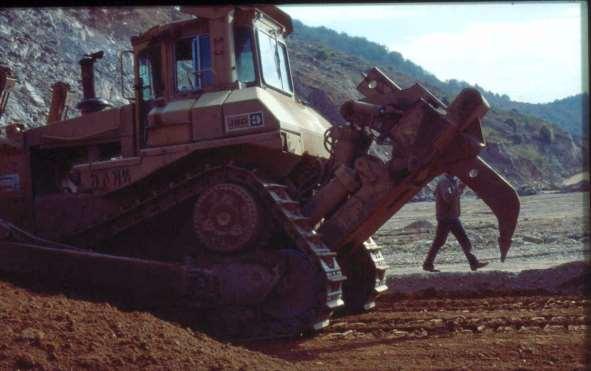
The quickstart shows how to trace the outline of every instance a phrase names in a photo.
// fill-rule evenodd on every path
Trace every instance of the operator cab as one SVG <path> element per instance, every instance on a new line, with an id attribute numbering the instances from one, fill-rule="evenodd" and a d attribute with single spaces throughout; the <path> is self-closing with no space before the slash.
<path id="1" fill-rule="evenodd" d="M 285 38 L 292 31 L 291 18 L 274 6 L 226 6 L 221 7 L 183 7 L 182 11 L 194 15 L 199 18 L 154 27 L 138 37 L 132 38 L 135 60 L 137 116 L 139 120 L 139 147 L 146 147 L 184 143 L 205 139 L 214 139 L 226 135 L 222 129 L 204 128 L 200 131 L 194 128 L 200 112 L 193 112 L 202 102 L 196 103 L 204 94 L 217 92 L 207 97 L 223 104 L 223 93 L 250 87 L 269 89 L 293 100 L 293 85 Z M 167 128 L 166 134 L 161 130 Z"/>

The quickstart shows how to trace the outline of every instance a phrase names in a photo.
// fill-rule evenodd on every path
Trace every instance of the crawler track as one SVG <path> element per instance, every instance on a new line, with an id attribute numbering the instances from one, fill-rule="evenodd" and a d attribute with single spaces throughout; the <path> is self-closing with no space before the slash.
<path id="1" fill-rule="evenodd" d="M 336 260 L 336 254 L 330 251 L 315 232 L 311 228 L 307 218 L 302 215 L 299 203 L 291 199 L 284 185 L 262 181 L 252 172 L 234 167 L 226 167 L 226 179 L 246 182 L 257 192 L 273 216 L 273 220 L 278 223 L 293 242 L 293 249 L 305 257 L 310 269 L 299 272 L 289 272 L 292 276 L 284 278 L 291 282 L 270 297 L 268 301 L 254 311 L 256 315 L 245 321 L 233 322 L 235 314 L 243 311 L 247 308 L 228 308 L 227 312 L 222 308 L 216 309 L 214 317 L 209 320 L 215 334 L 221 338 L 244 339 L 248 340 L 297 336 L 304 331 L 318 330 L 328 326 L 331 313 L 343 305 L 341 284 L 345 279 Z M 316 275 L 318 280 L 313 294 L 314 306 L 303 312 L 288 316 L 289 296 L 294 294 L 291 290 L 297 290 L 300 276 Z M 278 313 L 278 304 L 285 309 L 285 313 Z M 282 300 L 288 301 L 285 306 L 281 305 Z M 296 288 L 292 285 L 296 280 Z"/>
<path id="2" fill-rule="evenodd" d="M 231 257 L 218 258 L 218 266 L 239 261 L 250 254 L 250 266 L 259 265 L 260 269 L 281 270 L 279 281 L 264 302 L 227 305 L 223 298 L 223 284 L 210 260 L 193 260 L 178 265 L 187 287 L 183 288 L 174 287 L 174 291 L 185 291 L 183 300 L 189 306 L 210 308 L 210 330 L 219 337 L 237 339 L 259 339 L 297 336 L 303 332 L 317 330 L 326 327 L 333 312 L 343 305 L 341 285 L 345 278 L 341 273 L 335 254 L 322 241 L 319 235 L 313 231 L 307 218 L 302 215 L 299 203 L 290 198 L 286 186 L 262 180 L 252 171 L 234 166 L 227 165 L 212 168 L 184 176 L 168 183 L 165 188 L 155 189 L 123 207 L 117 215 L 112 215 L 78 232 L 67 240 L 72 244 L 86 242 L 86 245 L 97 246 L 125 231 L 194 198 L 208 186 L 218 180 L 243 184 L 256 194 L 264 203 L 265 211 L 271 215 L 274 225 L 279 226 L 290 241 L 283 241 L 281 246 L 264 246 L 251 253 L 244 253 L 235 260 Z M 290 301 L 294 290 L 299 290 L 299 295 L 307 303 L 296 310 L 291 308 Z M 278 255 L 284 261 L 282 268 L 276 264 Z M 62 247 L 55 245 L 57 251 Z"/>
<path id="3" fill-rule="evenodd" d="M 387 290 L 386 281 L 386 271 L 388 267 L 381 252 L 381 247 L 371 238 L 361 245 L 351 251 L 346 251 L 340 254 L 338 258 L 340 264 L 347 278 L 343 285 L 343 294 L 347 311 L 352 312 L 359 312 L 371 309 L 375 306 L 375 300 L 377 296 Z"/>

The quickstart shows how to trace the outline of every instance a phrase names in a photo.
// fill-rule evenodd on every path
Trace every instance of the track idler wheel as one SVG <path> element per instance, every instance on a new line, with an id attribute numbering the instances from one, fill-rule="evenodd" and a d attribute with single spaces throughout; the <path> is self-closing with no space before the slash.
<path id="1" fill-rule="evenodd" d="M 225 253 L 233 253 L 244 250 L 255 245 L 260 245 L 264 235 L 263 230 L 265 222 L 264 212 L 258 199 L 246 185 L 230 182 L 221 182 L 208 187 L 198 196 L 193 209 L 193 229 L 202 246 L 211 251 Z"/>

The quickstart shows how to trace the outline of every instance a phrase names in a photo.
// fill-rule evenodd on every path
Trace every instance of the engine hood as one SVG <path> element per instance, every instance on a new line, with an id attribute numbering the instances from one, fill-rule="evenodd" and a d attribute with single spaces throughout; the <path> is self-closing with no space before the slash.
<path id="1" fill-rule="evenodd" d="M 297 154 L 307 153 L 328 159 L 329 154 L 324 147 L 323 142 L 324 131 L 332 125 L 325 118 L 312 108 L 296 101 L 293 97 L 287 96 L 269 88 L 251 87 L 243 89 L 232 91 L 224 103 L 223 107 L 224 115 L 239 114 L 249 109 L 259 109 L 263 111 L 266 128 L 280 129 L 285 137 L 295 143 L 294 148 Z"/>

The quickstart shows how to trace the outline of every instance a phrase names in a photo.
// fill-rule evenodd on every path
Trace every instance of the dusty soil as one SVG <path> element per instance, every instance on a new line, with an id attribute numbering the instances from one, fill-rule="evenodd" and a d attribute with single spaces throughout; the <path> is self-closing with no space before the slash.
<path id="1" fill-rule="evenodd" d="M 546 268 L 559 264 L 576 260 L 582 260 L 589 257 L 589 193 L 566 193 L 544 194 L 520 197 L 521 207 L 520 214 L 511 249 L 505 263 L 499 263 L 498 234 L 497 220 L 493 213 L 479 198 L 462 197 L 462 213 L 461 220 L 472 243 L 474 253 L 480 260 L 491 263 L 485 270 L 521 271 L 525 269 Z M 416 202 L 407 204 L 374 235 L 377 242 L 384 247 L 383 252 L 390 267 L 388 274 L 403 274 L 420 272 L 422 263 L 433 240 L 436 226 L 434 202 Z M 469 271 L 469 266 L 455 238 L 450 235 L 447 242 L 438 255 L 435 262 L 436 266 L 444 271 Z"/>
<path id="2" fill-rule="evenodd" d="M 195 330 L 161 319 L 150 313 L 117 308 L 109 303 L 76 299 L 55 293 L 43 293 L 0 281 L 0 369 L 32 368 L 41 369 L 230 369 L 424 369 L 428 368 L 507 369 L 583 369 L 585 365 L 585 336 L 589 324 L 584 315 L 584 307 L 588 301 L 581 296 L 509 296 L 477 298 L 430 298 L 385 296 L 379 300 L 376 310 L 370 313 L 336 317 L 331 326 L 315 336 L 298 339 L 230 345 L 221 343 Z"/>
<path id="3" fill-rule="evenodd" d="M 69 298 L 59 294 L 44 294 L 0 281 L 0 369 L 147 369 L 250 369 L 281 370 L 291 367 L 289 362 L 269 356 L 218 342 L 202 334 L 175 324 L 162 320 L 147 312 L 121 310 L 105 302 L 95 302 Z"/>
<path id="4" fill-rule="evenodd" d="M 442 298 L 421 299 L 411 298 L 401 300 L 390 296 L 380 299 L 375 312 L 335 319 L 331 327 L 316 337 L 303 340 L 254 344 L 248 345 L 250 349 L 294 362 L 298 366 L 307 369 L 371 370 L 378 369 L 512 369 L 585 369 L 585 351 L 590 352 L 585 343 L 585 335 L 589 325 L 583 314 L 586 300 L 579 296 L 550 297 L 546 296 L 467 298 L 446 299 Z"/>

